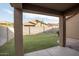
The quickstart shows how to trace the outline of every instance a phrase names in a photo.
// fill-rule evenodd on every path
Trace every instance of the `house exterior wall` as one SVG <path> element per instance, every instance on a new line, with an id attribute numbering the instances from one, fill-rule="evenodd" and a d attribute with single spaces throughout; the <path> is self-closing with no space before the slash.
<path id="1" fill-rule="evenodd" d="M 42 25 L 39 21 L 36 25 L 36 27 L 42 27 Z"/>
<path id="2" fill-rule="evenodd" d="M 75 16 L 71 18 L 66 21 L 66 37 L 68 38 L 72 38 L 79 39 L 79 14 L 75 15 Z"/>

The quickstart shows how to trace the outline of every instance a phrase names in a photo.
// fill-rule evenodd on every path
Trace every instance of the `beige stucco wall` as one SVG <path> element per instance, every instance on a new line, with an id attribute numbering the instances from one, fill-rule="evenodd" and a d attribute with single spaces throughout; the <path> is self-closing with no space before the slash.
<path id="1" fill-rule="evenodd" d="M 66 22 L 66 36 L 69 38 L 74 38 L 79 39 L 79 14 L 76 15 L 70 19 L 69 18 Z"/>

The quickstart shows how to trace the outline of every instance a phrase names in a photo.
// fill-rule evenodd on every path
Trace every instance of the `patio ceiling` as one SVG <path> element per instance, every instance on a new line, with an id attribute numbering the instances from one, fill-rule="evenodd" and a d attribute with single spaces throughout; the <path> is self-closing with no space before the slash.
<path id="1" fill-rule="evenodd" d="M 77 3 L 22 3 L 16 4 L 18 3 L 14 4 L 11 4 L 13 7 L 22 9 L 24 13 L 25 12 L 33 13 L 42 14 L 49 15 L 58 16 L 63 15 L 63 14 L 67 16 L 73 14 L 75 10 L 77 12 L 79 9 L 79 4 Z"/>
<path id="2" fill-rule="evenodd" d="M 34 4 L 32 2 L 33 5 L 37 5 L 43 7 L 52 9 L 58 11 L 64 11 L 70 8 L 75 5 L 77 4 L 71 3 L 72 4 L 68 3 L 44 3 L 46 4 L 42 3 L 38 3 Z"/>

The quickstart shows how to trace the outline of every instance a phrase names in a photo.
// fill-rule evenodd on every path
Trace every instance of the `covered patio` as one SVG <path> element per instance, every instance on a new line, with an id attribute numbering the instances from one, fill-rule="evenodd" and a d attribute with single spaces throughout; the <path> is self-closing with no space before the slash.
<path id="1" fill-rule="evenodd" d="M 70 19 L 71 18 L 79 12 L 79 4 L 71 3 L 14 3 L 16 4 L 12 3 L 11 6 L 14 7 L 14 29 L 15 35 L 14 33 L 15 37 L 15 43 L 16 51 L 16 55 L 21 56 L 19 55 L 24 55 L 24 51 L 23 48 L 23 34 L 22 36 L 23 30 L 22 31 L 23 26 L 22 28 L 22 22 L 23 18 L 21 17 L 23 17 L 22 13 L 25 12 L 33 13 L 46 15 L 59 17 L 59 30 L 60 28 L 59 35 L 60 33 L 59 38 L 59 46 L 51 48 L 49 48 L 47 50 L 43 50 L 46 51 L 45 54 L 48 53 L 50 54 L 47 55 L 74 55 L 74 56 L 77 55 L 78 57 L 79 53 L 79 52 L 76 51 L 67 47 L 66 46 L 66 20 Z M 52 53 L 51 51 L 52 51 L 55 53 L 53 54 Z M 48 52 L 47 52 L 48 50 L 49 49 L 50 51 Z M 26 55 L 30 55 L 29 54 L 26 54 L 25 54 Z M 35 55 L 34 54 L 30 54 L 31 55 Z M 44 54 L 39 54 L 42 55 Z M 42 52 L 41 50 L 40 52 Z"/>

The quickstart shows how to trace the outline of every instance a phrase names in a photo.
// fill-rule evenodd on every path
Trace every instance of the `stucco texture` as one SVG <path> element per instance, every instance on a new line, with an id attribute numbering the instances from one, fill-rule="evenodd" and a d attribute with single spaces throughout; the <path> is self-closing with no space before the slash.
<path id="1" fill-rule="evenodd" d="M 66 21 L 66 37 L 71 38 L 79 39 L 79 14 L 75 15 L 75 16 L 71 18 Z"/>

